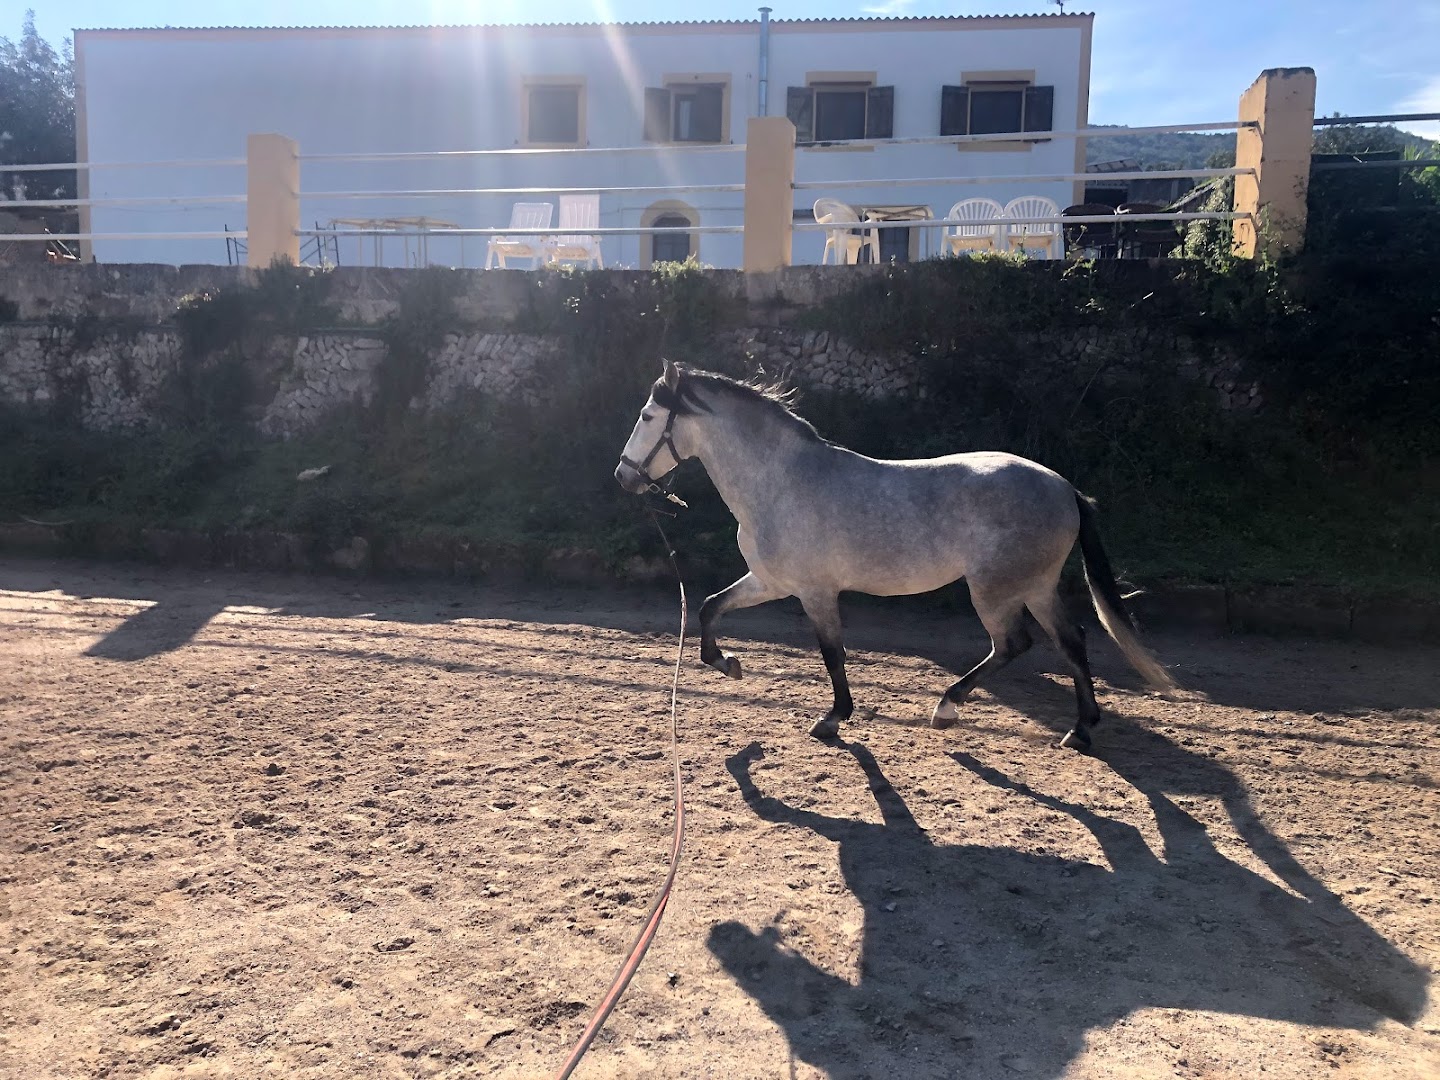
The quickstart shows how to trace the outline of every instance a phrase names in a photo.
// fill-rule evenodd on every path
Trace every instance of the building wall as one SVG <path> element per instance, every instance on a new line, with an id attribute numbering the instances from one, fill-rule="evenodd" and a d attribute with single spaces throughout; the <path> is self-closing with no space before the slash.
<path id="1" fill-rule="evenodd" d="M 729 140 L 744 143 L 746 119 L 758 111 L 758 23 L 700 25 L 396 29 L 81 31 L 76 36 L 83 155 L 94 163 L 243 157 L 247 133 L 273 131 L 297 139 L 302 155 L 317 154 L 514 148 L 520 142 L 522 88 L 526 78 L 579 75 L 586 85 L 585 134 L 590 147 L 642 146 L 644 89 L 673 74 L 712 73 L 730 76 Z M 940 87 L 975 71 L 1034 70 L 1036 84 L 1055 86 L 1054 127 L 1065 131 L 1084 121 L 1088 86 L 1089 18 L 1068 17 L 773 23 L 768 111 L 783 116 L 787 86 L 804 85 L 813 72 L 874 72 L 876 84 L 895 86 L 894 137 L 930 136 L 939 132 Z M 302 164 L 303 226 L 337 217 L 426 216 L 473 228 L 505 225 L 514 197 L 340 200 L 309 192 L 490 187 L 636 186 L 740 183 L 744 153 L 693 152 L 677 147 L 662 154 L 551 154 L 434 161 Z M 1059 139 L 1018 149 L 929 146 L 802 149 L 797 157 L 797 181 L 1074 173 L 1075 140 Z M 97 169 L 89 186 L 92 197 L 244 193 L 244 167 Z M 92 210 L 88 226 L 98 233 L 243 229 L 244 205 L 107 207 Z M 959 197 L 1044 194 L 1063 206 L 1074 200 L 1072 183 L 889 186 L 834 192 L 856 205 L 924 204 L 942 216 Z M 637 226 L 653 203 L 675 198 L 696 210 L 703 225 L 740 225 L 742 196 L 730 193 L 665 196 L 603 195 L 601 226 Z M 92 250 L 101 262 L 224 262 L 224 241 L 100 240 Z M 482 265 L 485 241 L 445 238 L 428 244 L 432 263 Z M 740 265 L 739 235 L 701 237 L 699 257 L 716 266 Z M 642 257 L 638 236 L 605 239 L 606 265 L 638 265 Z M 818 261 L 824 238 L 816 232 L 796 235 L 796 262 Z M 341 263 L 374 261 L 374 244 L 351 239 L 340 250 Z M 402 241 L 391 239 L 381 255 L 387 266 L 405 263 Z M 824 191 L 798 191 L 796 209 L 806 209 Z"/>

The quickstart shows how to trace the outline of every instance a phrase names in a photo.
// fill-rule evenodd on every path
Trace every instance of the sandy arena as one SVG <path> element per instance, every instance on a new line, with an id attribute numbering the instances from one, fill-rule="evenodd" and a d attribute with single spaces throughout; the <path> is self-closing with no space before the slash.
<path id="1" fill-rule="evenodd" d="M 778 605 L 729 617 L 721 638 L 746 664 L 742 683 L 700 666 L 691 640 L 680 686 L 681 749 L 691 827 L 675 893 L 656 945 L 576 1078 L 1193 1078 L 1440 1078 L 1440 1015 L 1430 983 L 1440 956 L 1440 650 L 1151 632 L 1147 641 L 1197 697 L 1168 701 L 1142 689 L 1112 648 L 1091 639 L 1098 690 L 1108 717 L 1091 758 L 1055 748 L 1075 709 L 1057 654 L 1039 647 L 976 693 L 948 732 L 924 725 L 941 690 L 986 647 L 975 619 L 874 603 L 849 609 L 850 675 L 861 714 L 832 746 L 804 734 L 830 697 L 823 667 L 797 607 Z M 634 935 L 665 870 L 671 826 L 667 701 L 677 606 L 667 593 L 358 582 L 4 559 L 0 570 L 0 1075 L 9 1078 L 547 1078 L 560 1065 Z"/>

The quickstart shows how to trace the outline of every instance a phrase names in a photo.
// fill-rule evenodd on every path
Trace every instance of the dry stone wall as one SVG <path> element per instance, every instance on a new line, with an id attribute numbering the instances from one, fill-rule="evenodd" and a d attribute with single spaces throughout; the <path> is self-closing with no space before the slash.
<path id="1" fill-rule="evenodd" d="M 722 355 L 741 358 L 775 375 L 786 375 L 803 385 L 854 392 L 873 399 L 880 399 L 909 391 L 915 386 L 917 372 L 915 363 L 899 355 L 884 356 L 860 351 L 829 331 L 766 327 L 741 329 L 722 335 L 716 343 Z"/>
<path id="2" fill-rule="evenodd" d="M 68 399 L 82 424 L 96 430 L 112 430 L 140 426 L 149 421 L 153 402 L 176 368 L 181 349 L 180 337 L 171 330 L 154 329 L 84 341 L 73 333 L 49 327 L 0 325 L 0 402 L 18 406 L 52 407 Z"/>
<path id="3" fill-rule="evenodd" d="M 373 400 L 375 389 L 375 371 L 385 356 L 385 343 L 376 337 L 337 334 L 298 337 L 287 373 L 282 379 L 278 393 L 266 408 L 261 423 L 261 429 L 268 434 L 293 435 L 313 427 L 337 406 L 357 400 L 367 405 Z"/>
<path id="4" fill-rule="evenodd" d="M 134 428 L 158 422 L 165 383 L 192 362 L 174 314 L 191 297 L 255 287 L 261 280 L 248 268 L 124 266 L 0 268 L 0 309 L 14 318 L 0 325 L 0 404 L 44 407 L 62 404 L 87 427 L 103 430 Z M 763 276 L 717 270 L 708 285 L 736 306 L 742 326 L 715 335 L 703 360 L 757 367 L 807 386 L 854 392 L 873 399 L 922 392 L 915 358 L 861 350 L 829 330 L 796 328 L 797 317 L 854 286 L 858 276 L 875 270 L 863 267 L 802 267 Z M 371 404 L 380 390 L 379 372 L 387 356 L 385 322 L 396 315 L 415 271 L 350 268 L 328 272 L 324 280 L 326 311 L 338 326 L 306 333 L 280 332 L 247 349 L 274 395 L 259 408 L 258 424 L 265 433 L 286 438 L 312 428 L 334 409 L 356 402 Z M 533 397 L 544 390 L 533 376 L 539 364 L 566 348 L 560 338 L 517 332 L 537 279 L 523 271 L 454 271 L 451 309 L 456 328 L 429 350 L 425 381 L 409 406 L 436 409 L 476 389 L 501 398 Z M 1176 370 L 1214 387 L 1225 407 L 1247 409 L 1261 404 L 1260 391 L 1229 366 L 1176 341 Z M 1072 340 L 1041 332 L 1025 344 L 1081 363 L 1098 351 L 1124 355 L 1126 341 L 1100 339 L 1093 327 Z"/>

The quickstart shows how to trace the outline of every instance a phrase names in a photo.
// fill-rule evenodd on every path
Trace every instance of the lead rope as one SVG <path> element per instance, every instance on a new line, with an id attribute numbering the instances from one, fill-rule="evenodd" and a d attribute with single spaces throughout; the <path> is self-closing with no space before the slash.
<path id="1" fill-rule="evenodd" d="M 686 594 L 675 553 L 661 524 L 656 510 L 647 503 L 646 509 L 660 535 L 678 582 L 681 608 L 679 643 L 671 687 L 671 733 L 675 819 L 669 867 L 666 877 L 650 908 L 647 918 L 570 1056 L 555 1076 L 555 1080 L 565 1080 L 570 1077 L 625 991 L 643 959 L 660 925 L 678 870 L 684 839 L 685 813 L 678 747 L 678 683 L 684 651 L 688 611 Z M 686 505 L 668 492 L 661 491 L 667 498 L 681 506 Z"/>

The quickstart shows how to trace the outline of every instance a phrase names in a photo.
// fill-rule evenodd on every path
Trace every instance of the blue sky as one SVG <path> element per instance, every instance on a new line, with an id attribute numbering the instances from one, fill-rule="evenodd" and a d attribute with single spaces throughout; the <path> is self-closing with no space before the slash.
<path id="1" fill-rule="evenodd" d="M 1096 12 L 1091 117 L 1096 123 L 1155 124 L 1232 119 L 1237 97 L 1262 68 L 1309 65 L 1317 70 L 1319 112 L 1366 113 L 1440 111 L 1440 0 L 1092 0 L 1066 8 Z M 26 7 L 34 7 L 41 35 L 58 42 L 75 27 L 194 25 L 355 25 L 593 21 L 650 21 L 674 18 L 680 10 L 691 19 L 753 18 L 760 0 L 690 0 L 685 7 L 667 0 L 203 0 L 0 0 L 0 35 L 15 36 Z M 889 15 L 996 14 L 1057 10 L 1046 0 L 941 3 L 925 0 L 768 0 L 777 18 Z M 1440 123 L 1407 126 L 1430 137 L 1440 137 Z"/>

